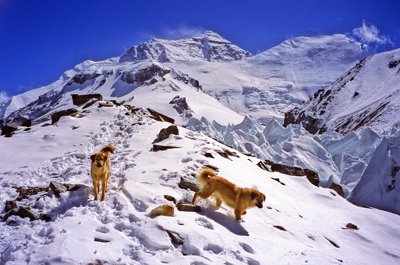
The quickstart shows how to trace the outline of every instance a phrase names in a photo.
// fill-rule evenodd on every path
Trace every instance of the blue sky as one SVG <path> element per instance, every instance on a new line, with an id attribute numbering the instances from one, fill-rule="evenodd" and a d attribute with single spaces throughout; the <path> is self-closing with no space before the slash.
<path id="1" fill-rule="evenodd" d="M 63 72 L 86 59 L 100 60 L 121 55 L 130 46 L 143 42 L 153 37 L 166 38 L 175 38 L 186 37 L 207 30 L 215 31 L 244 49 L 256 53 L 263 51 L 289 38 L 300 36 L 310 36 L 324 34 L 347 33 L 368 44 L 371 52 L 400 48 L 400 1 L 396 0 L 266 0 L 253 1 L 231 0 L 155 0 L 151 1 L 141 0 L 38 0 L 34 1 L 24 0 L 0 0 L 0 99 L 51 83 L 60 77 Z"/>

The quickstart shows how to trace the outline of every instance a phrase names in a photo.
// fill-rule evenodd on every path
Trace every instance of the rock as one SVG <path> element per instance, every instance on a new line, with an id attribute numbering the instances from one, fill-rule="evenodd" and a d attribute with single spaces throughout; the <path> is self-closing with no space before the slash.
<path id="1" fill-rule="evenodd" d="M 276 171 L 287 175 L 298 176 L 306 176 L 310 183 L 316 186 L 319 186 L 319 181 L 318 174 L 315 172 L 309 169 L 303 169 L 298 167 L 294 167 L 281 164 L 277 164 L 270 161 L 264 161 L 264 163 L 271 166 L 271 170 L 274 172 Z"/>
<path id="2" fill-rule="evenodd" d="M 173 124 L 175 121 L 174 119 L 160 113 L 150 108 L 147 108 L 147 109 L 150 113 L 152 118 L 158 121 L 167 122 L 169 122 Z"/>
<path id="3" fill-rule="evenodd" d="M 182 189 L 187 189 L 191 190 L 195 192 L 199 191 L 199 189 L 196 183 L 196 182 L 188 180 L 187 178 L 183 177 L 181 177 L 179 182 L 178 187 Z"/>
<path id="4" fill-rule="evenodd" d="M 52 219 L 50 215 L 46 214 L 40 214 L 39 217 L 39 219 L 44 221 L 47 222 L 51 221 Z"/>
<path id="5" fill-rule="evenodd" d="M 51 115 L 52 123 L 53 124 L 59 121 L 60 118 L 64 116 L 72 116 L 78 113 L 78 110 L 71 108 L 72 109 L 68 109 L 56 112 Z"/>
<path id="6" fill-rule="evenodd" d="M 282 231 L 287 231 L 284 227 L 279 225 L 277 225 L 273 226 L 273 227 Z"/>
<path id="7" fill-rule="evenodd" d="M 343 188 L 339 185 L 335 183 L 331 183 L 330 187 L 328 188 L 332 189 L 337 192 L 337 194 L 341 195 L 340 196 L 344 197 L 344 193 Z"/>
<path id="8" fill-rule="evenodd" d="M 282 182 L 281 182 L 279 178 L 275 178 L 271 177 L 271 179 L 276 181 L 282 185 L 284 185 L 285 187 L 286 184 Z"/>
<path id="9" fill-rule="evenodd" d="M 172 205 L 166 204 L 165 205 L 161 205 L 152 210 L 149 214 L 149 217 L 154 218 L 158 216 L 173 216 L 174 214 L 174 208 Z"/>
<path id="10" fill-rule="evenodd" d="M 171 241 L 175 244 L 180 245 L 184 243 L 184 241 L 182 237 L 177 233 L 169 230 L 165 230 L 171 239 Z"/>
<path id="11" fill-rule="evenodd" d="M 64 185 L 66 187 L 67 191 L 73 191 L 77 190 L 83 186 L 84 185 L 79 184 L 75 184 L 63 183 L 65 184 L 61 184 Z"/>
<path id="12" fill-rule="evenodd" d="M 357 225 L 351 223 L 347 223 L 346 226 L 347 229 L 356 230 L 358 230 L 359 229 Z"/>
<path id="13" fill-rule="evenodd" d="M 15 199 L 18 201 L 20 201 L 29 197 L 33 195 L 35 195 L 41 192 L 46 192 L 48 191 L 48 187 L 19 187 L 15 189 L 19 194 L 17 198 Z"/>
<path id="14" fill-rule="evenodd" d="M 169 201 L 172 201 L 175 205 L 177 201 L 176 200 L 173 196 L 169 195 L 164 195 L 164 198 Z"/>
<path id="15" fill-rule="evenodd" d="M 179 211 L 195 212 L 199 212 L 201 211 L 201 207 L 197 205 L 195 205 L 191 203 L 182 202 L 178 202 L 176 206 Z"/>
<path id="16" fill-rule="evenodd" d="M 80 94 L 82 95 L 75 94 L 71 94 L 73 103 L 74 105 L 79 106 L 83 105 L 90 101 L 94 99 L 94 101 L 103 100 L 103 96 L 100 94 Z"/>
<path id="17" fill-rule="evenodd" d="M 161 151 L 163 151 L 171 149 L 179 148 L 181 147 L 171 146 L 167 146 L 163 145 L 153 144 L 153 148 L 150 150 L 154 152 Z"/>
<path id="18" fill-rule="evenodd" d="M 160 142 L 166 139 L 168 139 L 171 134 L 178 135 L 179 135 L 179 131 L 177 126 L 173 125 L 170 126 L 166 128 L 161 129 L 157 137 L 153 142 L 154 143 Z"/>
<path id="19" fill-rule="evenodd" d="M 5 203 L 5 211 L 7 212 L 15 208 L 17 208 L 16 200 L 7 200 Z"/>
<path id="20" fill-rule="evenodd" d="M 203 154 L 205 157 L 211 158 L 215 158 L 214 157 L 211 153 L 208 152 Z"/>
<path id="21" fill-rule="evenodd" d="M 6 137 L 11 137 L 14 132 L 18 129 L 18 126 L 10 124 L 6 124 L 2 129 L 1 135 L 4 135 Z"/>
<path id="22" fill-rule="evenodd" d="M 50 182 L 50 185 L 49 186 L 53 192 L 57 197 L 60 197 L 60 194 L 69 190 L 67 188 L 64 184 L 57 182 Z"/>
<path id="23" fill-rule="evenodd" d="M 23 218 L 29 218 L 31 222 L 32 221 L 38 220 L 39 218 L 28 209 L 24 207 L 18 207 L 11 210 L 3 217 L 3 221 L 6 221 L 9 217 L 14 215 Z"/>
<path id="24" fill-rule="evenodd" d="M 259 161 L 257 164 L 257 166 L 266 171 L 271 172 L 272 172 L 272 171 L 268 165 L 268 164 L 262 161 Z"/>
<path id="25" fill-rule="evenodd" d="M 104 239 L 96 237 L 95 236 L 94 241 L 104 243 L 108 243 L 112 241 L 110 240 Z"/>
<path id="26" fill-rule="evenodd" d="M 187 119 L 189 119 L 193 117 L 193 112 L 190 108 L 187 102 L 185 97 L 182 97 L 182 98 L 178 95 L 177 95 L 169 102 L 178 113 L 182 116 Z"/>

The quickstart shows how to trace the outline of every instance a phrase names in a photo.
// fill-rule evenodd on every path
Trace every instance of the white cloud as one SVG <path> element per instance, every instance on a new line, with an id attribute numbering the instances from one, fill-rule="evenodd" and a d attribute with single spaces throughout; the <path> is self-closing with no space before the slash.
<path id="1" fill-rule="evenodd" d="M 177 39 L 191 37 L 198 35 L 199 35 L 205 31 L 202 27 L 196 27 L 184 25 L 180 25 L 180 26 L 172 28 L 169 26 L 164 26 L 164 27 L 161 31 L 161 35 L 165 36 L 166 38 L 173 39 Z"/>
<path id="2" fill-rule="evenodd" d="M 10 98 L 5 91 L 0 91 L 0 103 L 1 103 L 9 99 Z"/>
<path id="3" fill-rule="evenodd" d="M 356 37 L 363 43 L 368 44 L 381 44 L 381 45 L 385 44 L 389 44 L 393 45 L 393 43 L 389 37 L 382 35 L 376 26 L 372 24 L 367 24 L 365 20 L 363 20 L 361 26 L 353 29 L 352 34 Z"/>

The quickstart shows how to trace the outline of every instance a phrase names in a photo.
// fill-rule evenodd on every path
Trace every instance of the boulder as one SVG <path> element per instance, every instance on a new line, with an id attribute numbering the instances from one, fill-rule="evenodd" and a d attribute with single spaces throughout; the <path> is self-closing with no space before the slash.
<path id="1" fill-rule="evenodd" d="M 188 180 L 188 178 L 183 177 L 182 176 L 178 185 L 179 188 L 192 190 L 192 191 L 196 192 L 200 190 L 199 189 L 196 183 L 193 181 Z"/>
<path id="2" fill-rule="evenodd" d="M 184 243 L 184 241 L 182 237 L 176 232 L 168 230 L 165 230 L 171 239 L 171 241 L 175 244 L 180 245 Z"/>
<path id="3" fill-rule="evenodd" d="M 23 207 L 18 207 L 11 210 L 3 217 L 3 221 L 6 221 L 9 217 L 14 215 L 23 218 L 29 218 L 31 222 L 32 221 L 39 220 L 39 217 L 37 216 L 33 213 L 27 208 Z"/>
<path id="4" fill-rule="evenodd" d="M 60 118 L 64 116 L 72 116 L 78 113 L 78 110 L 71 108 L 72 109 L 68 109 L 56 112 L 52 114 L 51 113 L 52 124 L 53 124 L 59 121 Z"/>
<path id="5" fill-rule="evenodd" d="M 161 205 L 155 208 L 149 213 L 149 217 L 154 218 L 158 216 L 173 216 L 174 214 L 174 208 L 172 205 L 166 204 L 165 205 Z"/>
<path id="6" fill-rule="evenodd" d="M 103 100 L 103 96 L 100 94 L 82 94 L 80 95 L 76 94 L 72 94 L 72 100 L 74 105 L 79 106 L 83 105 L 90 101 L 94 99 L 95 101 L 99 100 Z"/>
<path id="7" fill-rule="evenodd" d="M 178 135 L 179 135 L 179 131 L 177 126 L 173 125 L 170 126 L 166 128 L 161 129 L 157 137 L 153 142 L 154 143 L 160 142 L 166 139 L 168 139 L 171 134 Z"/>
<path id="8" fill-rule="evenodd" d="M 10 124 L 6 124 L 2 129 L 1 135 L 4 135 L 6 137 L 11 137 L 13 134 L 18 128 L 18 126 L 16 125 Z"/>
<path id="9" fill-rule="evenodd" d="M 176 204 L 178 210 L 180 211 L 195 212 L 199 212 L 201 211 L 201 207 L 197 205 L 190 203 L 182 202 L 178 202 L 177 206 Z"/>
<path id="10" fill-rule="evenodd" d="M 57 197 L 60 197 L 60 194 L 69 190 L 67 188 L 64 184 L 57 182 L 50 182 L 50 185 L 49 186 L 53 192 Z"/>

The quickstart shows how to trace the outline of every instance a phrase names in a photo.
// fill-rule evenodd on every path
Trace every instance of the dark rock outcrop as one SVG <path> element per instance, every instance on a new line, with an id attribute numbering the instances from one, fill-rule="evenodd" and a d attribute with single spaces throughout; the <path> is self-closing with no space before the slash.
<path id="1" fill-rule="evenodd" d="M 78 113 L 78 110 L 71 108 L 72 109 L 68 109 L 56 112 L 52 114 L 51 113 L 52 124 L 53 124 L 59 121 L 60 118 L 64 116 L 72 116 Z"/>
<path id="2" fill-rule="evenodd" d="M 163 151 L 171 149 L 181 148 L 182 147 L 173 146 L 169 146 L 163 145 L 153 144 L 153 146 L 151 150 L 151 151 L 155 152 L 159 151 Z"/>
<path id="3" fill-rule="evenodd" d="M 179 135 L 179 131 L 177 126 L 173 125 L 170 126 L 166 128 L 161 129 L 157 137 L 153 142 L 154 143 L 160 142 L 166 139 L 168 139 L 171 134 L 175 135 Z"/>
<path id="4" fill-rule="evenodd" d="M 11 137 L 16 130 L 18 130 L 18 126 L 10 124 L 5 124 L 7 125 L 3 126 L 2 130 L 1 135 L 4 135 L 6 137 Z"/>
<path id="5" fill-rule="evenodd" d="M 83 105 L 90 101 L 94 99 L 95 101 L 102 100 L 103 100 L 103 96 L 100 94 L 84 94 L 80 95 L 76 94 L 72 94 L 72 100 L 74 105 L 79 106 Z"/>
<path id="6" fill-rule="evenodd" d="M 174 124 L 175 120 L 174 119 L 169 117 L 154 110 L 150 108 L 147 108 L 152 118 L 158 121 L 167 122 Z"/>

